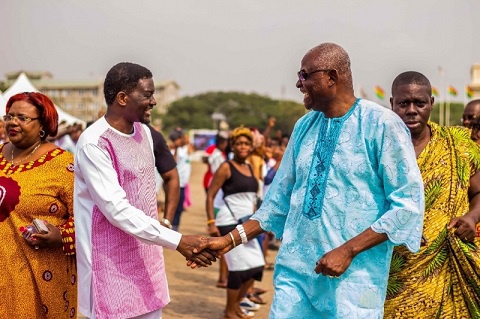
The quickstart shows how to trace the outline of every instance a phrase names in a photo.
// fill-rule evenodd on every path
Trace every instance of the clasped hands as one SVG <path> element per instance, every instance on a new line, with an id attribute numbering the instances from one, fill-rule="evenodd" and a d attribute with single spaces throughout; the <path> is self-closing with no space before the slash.
<path id="1" fill-rule="evenodd" d="M 181 253 L 187 260 L 187 264 L 190 268 L 205 267 L 209 266 L 224 254 L 231 250 L 233 246 L 231 239 L 225 236 L 221 237 L 208 237 L 200 235 L 183 235 L 177 247 L 177 251 Z"/>

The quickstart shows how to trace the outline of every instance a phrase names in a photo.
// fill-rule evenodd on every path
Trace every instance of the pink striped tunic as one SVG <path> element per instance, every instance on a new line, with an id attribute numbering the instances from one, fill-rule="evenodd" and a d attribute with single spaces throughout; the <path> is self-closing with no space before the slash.
<path id="1" fill-rule="evenodd" d="M 79 166 L 76 170 L 75 199 L 77 237 L 79 284 L 79 310 L 88 317 L 101 318 L 129 318 L 163 308 L 169 301 L 169 297 L 163 257 L 162 245 L 172 249 L 176 248 L 181 235 L 162 226 L 158 223 L 154 169 L 154 160 L 150 133 L 141 123 L 134 123 L 134 134 L 128 135 L 115 130 L 102 118 L 83 133 L 78 145 L 75 159 Z"/>

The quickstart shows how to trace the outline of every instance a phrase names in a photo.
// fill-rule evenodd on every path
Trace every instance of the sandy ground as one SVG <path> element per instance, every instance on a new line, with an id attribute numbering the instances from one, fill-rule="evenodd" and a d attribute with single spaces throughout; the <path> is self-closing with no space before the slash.
<path id="1" fill-rule="evenodd" d="M 175 251 L 165 250 L 164 253 L 171 300 L 170 304 L 163 309 L 163 319 L 212 319 L 222 318 L 226 297 L 226 290 L 215 287 L 218 276 L 218 263 L 208 268 L 195 269 L 193 270 L 185 266 L 185 259 L 181 254 Z M 205 193 L 203 189 L 203 176 L 206 169 L 205 164 L 193 161 L 190 185 L 192 201 L 192 206 L 183 212 L 180 229 L 183 234 L 201 234 L 206 235 Z M 258 310 L 254 318 L 264 319 L 268 317 L 268 313 L 273 294 L 273 288 L 272 279 L 273 271 L 265 271 L 262 282 L 256 283 L 256 286 L 269 290 L 262 297 L 267 303 Z M 274 261 L 275 252 L 271 251 L 266 259 L 270 262 Z"/>

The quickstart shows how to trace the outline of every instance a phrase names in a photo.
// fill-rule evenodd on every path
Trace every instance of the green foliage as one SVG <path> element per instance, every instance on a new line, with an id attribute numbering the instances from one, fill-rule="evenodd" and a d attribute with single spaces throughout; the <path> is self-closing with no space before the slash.
<path id="1" fill-rule="evenodd" d="M 2 81 L 0 81 L 0 90 L 1 92 L 5 92 L 8 88 L 9 87 L 6 82 Z"/>
<path id="2" fill-rule="evenodd" d="M 164 131 L 168 131 L 173 128 L 178 126 L 188 129 L 216 129 L 212 116 L 213 113 L 221 113 L 226 116 L 226 121 L 231 129 L 241 125 L 248 127 L 256 127 L 262 130 L 267 126 L 268 120 L 272 116 L 276 118 L 276 123 L 274 130 L 280 129 L 283 133 L 291 133 L 295 122 L 306 113 L 303 105 L 292 101 L 275 100 L 268 97 L 256 94 L 249 94 L 237 92 L 209 92 L 202 94 L 181 98 L 170 105 L 167 114 L 162 117 Z"/>
<path id="3" fill-rule="evenodd" d="M 461 121 L 463 113 L 464 107 L 464 103 L 459 103 L 454 102 L 450 103 L 450 126 L 460 125 L 461 126 L 462 125 L 462 121 Z M 439 113 L 440 107 L 438 103 L 436 103 L 433 108 L 433 110 L 431 113 L 430 119 L 432 122 L 439 123 Z"/>

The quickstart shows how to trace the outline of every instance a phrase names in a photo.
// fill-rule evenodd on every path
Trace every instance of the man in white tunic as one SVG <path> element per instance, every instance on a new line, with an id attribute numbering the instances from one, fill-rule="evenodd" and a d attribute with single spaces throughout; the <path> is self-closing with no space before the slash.
<path id="1" fill-rule="evenodd" d="M 271 231 L 283 241 L 276 259 L 274 277 L 275 293 L 269 318 L 349 318 L 382 318 L 390 263 L 393 247 L 402 244 L 412 251 L 417 251 L 420 245 L 424 207 L 423 184 L 408 131 L 403 122 L 391 111 L 372 102 L 354 97 L 349 55 L 337 44 L 324 43 L 310 50 L 303 58 L 296 85 L 304 95 L 304 106 L 311 111 L 297 122 L 278 171 L 262 206 L 251 219 L 225 237 L 210 238 L 210 247 L 223 253 L 265 231 Z"/>
<path id="2" fill-rule="evenodd" d="M 151 72 L 142 66 L 131 63 L 119 63 L 110 70 L 105 78 L 104 93 L 108 108 L 106 114 L 86 130 L 79 139 L 75 156 L 75 211 L 79 300 L 79 311 L 89 319 L 114 318 L 161 318 L 162 309 L 169 301 L 162 247 L 177 250 L 188 258 L 192 258 L 205 266 L 215 258 L 211 255 L 192 257 L 193 245 L 205 245 L 206 241 L 203 237 L 186 236 L 162 226 L 158 220 L 154 169 L 155 168 L 152 137 L 148 127 L 142 123 L 156 103 L 154 96 L 154 84 Z"/>

